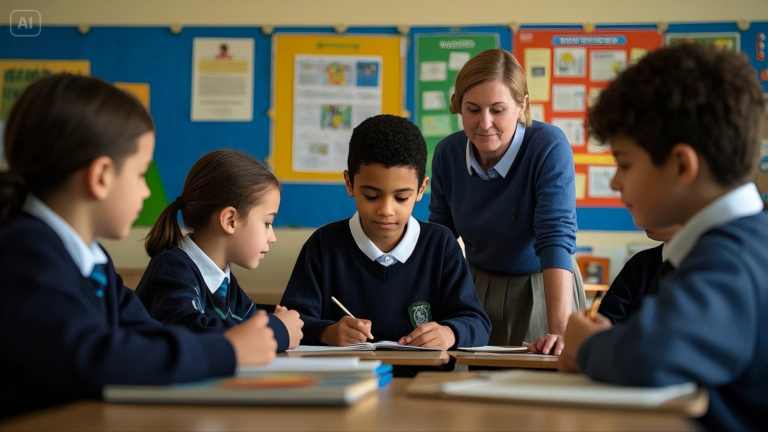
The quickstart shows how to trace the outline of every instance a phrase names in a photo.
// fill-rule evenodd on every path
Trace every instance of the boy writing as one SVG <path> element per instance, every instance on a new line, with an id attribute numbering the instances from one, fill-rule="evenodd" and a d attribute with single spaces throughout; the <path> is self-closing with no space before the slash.
<path id="1" fill-rule="evenodd" d="M 640 309 L 627 320 L 612 327 L 603 316 L 591 322 L 582 311 L 571 315 L 565 334 L 565 349 L 558 365 L 565 371 L 580 371 L 597 380 L 631 386 L 660 386 L 693 381 L 710 390 L 710 408 L 701 421 L 707 429 L 758 430 L 768 407 L 768 259 L 768 218 L 755 185 L 751 183 L 757 168 L 760 140 L 760 119 L 764 111 L 763 93 L 755 72 L 743 55 L 697 44 L 682 44 L 656 50 L 622 73 L 603 93 L 590 113 L 590 129 L 601 140 L 609 143 L 619 166 L 611 186 L 622 194 L 622 201 L 631 206 L 635 224 L 650 229 L 683 224 L 662 253 L 673 269 L 661 277 L 658 296 L 645 298 Z"/>
<path id="2" fill-rule="evenodd" d="M 352 218 L 321 227 L 308 239 L 299 256 L 281 303 L 299 312 L 304 323 L 302 344 L 311 345 L 324 344 L 342 346 L 366 341 L 375 323 L 377 339 L 397 341 L 401 344 L 446 349 L 458 346 L 479 346 L 487 344 L 490 332 L 490 321 L 482 308 L 466 262 L 456 241 L 448 229 L 435 224 L 419 222 L 411 216 L 416 201 L 421 199 L 428 183 L 425 176 L 427 153 L 426 144 L 418 128 L 406 119 L 390 115 L 379 115 L 366 120 L 354 129 L 349 146 L 348 169 L 344 174 L 348 194 L 356 200 L 357 212 Z M 332 296 L 339 300 L 357 319 L 348 316 L 331 300 Z"/>

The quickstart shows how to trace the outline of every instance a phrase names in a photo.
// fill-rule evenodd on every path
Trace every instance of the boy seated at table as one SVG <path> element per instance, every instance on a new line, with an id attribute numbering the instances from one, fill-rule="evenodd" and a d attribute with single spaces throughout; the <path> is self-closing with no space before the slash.
<path id="1" fill-rule="evenodd" d="M 768 407 L 768 233 L 768 218 L 754 181 L 760 154 L 760 121 L 765 109 L 762 88 L 745 55 L 705 45 L 687 43 L 658 49 L 627 69 L 602 92 L 589 117 L 589 127 L 600 140 L 609 143 L 619 166 L 611 185 L 631 207 L 635 225 L 652 229 L 683 224 L 662 253 L 673 269 L 661 276 L 658 296 L 645 298 L 639 310 L 626 320 L 613 326 L 603 316 L 591 321 L 583 311 L 572 314 L 565 333 L 565 349 L 560 359 L 561 370 L 580 371 L 597 380 L 631 386 L 662 386 L 694 381 L 709 390 L 710 406 L 701 422 L 709 430 L 760 430 Z"/>
<path id="2" fill-rule="evenodd" d="M 411 216 L 415 203 L 421 199 L 428 183 L 426 175 L 427 145 L 417 126 L 404 118 L 390 115 L 379 115 L 366 120 L 354 129 L 349 145 L 348 170 L 344 172 L 347 192 L 355 201 L 358 210 L 352 217 L 320 227 L 303 246 L 280 304 L 299 312 L 304 323 L 302 344 L 343 346 L 364 342 L 375 332 L 376 340 L 390 340 L 405 345 L 447 349 L 460 346 L 480 346 L 487 345 L 491 324 L 481 305 L 466 262 L 456 240 L 448 229 L 436 224 L 421 222 Z M 334 297 L 359 319 L 351 318 L 331 298 Z"/>

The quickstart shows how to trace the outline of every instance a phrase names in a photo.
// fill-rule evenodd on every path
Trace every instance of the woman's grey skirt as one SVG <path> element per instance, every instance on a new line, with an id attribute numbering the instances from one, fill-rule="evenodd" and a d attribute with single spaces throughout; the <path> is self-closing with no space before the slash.
<path id="1" fill-rule="evenodd" d="M 490 336 L 489 345 L 512 346 L 521 346 L 523 341 L 532 343 L 541 336 L 549 332 L 542 272 L 528 275 L 512 275 L 494 274 L 482 271 L 470 265 L 472 277 L 482 304 L 492 323 L 492 331 Z M 573 307 L 574 311 L 587 307 L 582 278 L 574 259 Z"/>

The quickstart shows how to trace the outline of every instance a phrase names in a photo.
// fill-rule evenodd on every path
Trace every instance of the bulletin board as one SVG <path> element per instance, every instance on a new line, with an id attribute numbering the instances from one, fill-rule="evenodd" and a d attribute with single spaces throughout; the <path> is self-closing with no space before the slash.
<path id="1" fill-rule="evenodd" d="M 151 225 L 170 201 L 180 194 L 187 174 L 194 163 L 206 153 L 218 148 L 227 147 L 245 151 L 262 160 L 266 159 L 269 153 L 269 119 L 266 114 L 269 107 L 271 43 L 271 37 L 263 34 L 260 27 L 185 27 L 180 34 L 173 34 L 168 27 L 93 27 L 84 35 L 75 26 L 43 26 L 39 35 L 33 38 L 15 38 L 7 31 L 0 32 L 0 59 L 68 61 L 83 61 L 90 64 L 90 74 L 113 83 L 130 83 L 125 88 L 147 93 L 147 101 L 151 100 L 150 110 L 156 125 L 156 142 L 153 165 L 146 177 L 152 194 L 136 224 Z M 194 37 L 233 38 L 252 38 L 255 42 L 254 113 L 258 113 L 251 122 L 192 122 L 190 116 L 192 77 L 192 49 Z"/>
<path id="2" fill-rule="evenodd" d="M 266 162 L 276 149 L 291 145 L 275 141 L 273 124 L 279 117 L 270 118 L 269 114 L 278 101 L 273 90 L 275 75 L 272 62 L 281 53 L 273 50 L 274 39 L 295 35 L 318 37 L 325 34 L 332 38 L 368 38 L 402 40 L 401 30 L 394 27 L 351 27 L 341 36 L 337 36 L 333 27 L 279 27 L 266 32 L 260 27 L 184 27 L 180 34 L 173 34 L 168 27 L 93 27 L 84 35 L 74 26 L 43 26 L 39 36 L 32 38 L 15 38 L 7 31 L 0 32 L 0 60 L 49 61 L 72 61 L 89 63 L 89 74 L 114 83 L 129 83 L 129 87 L 151 101 L 151 112 L 157 126 L 153 169 L 147 174 L 152 195 L 138 222 L 143 225 L 153 224 L 160 210 L 180 194 L 189 168 L 205 153 L 224 147 L 242 150 Z M 254 40 L 253 120 L 249 122 L 195 121 L 190 120 L 193 53 L 193 39 L 198 38 L 246 38 Z M 348 198 L 339 172 L 332 180 L 289 179 L 283 183 L 281 206 L 275 226 L 315 227 L 350 216 L 355 210 L 354 200 Z M 512 51 L 512 43 L 524 32 L 550 30 L 571 31 L 581 35 L 581 25 L 560 29 L 525 26 L 514 36 L 508 26 L 432 27 L 412 27 L 408 29 L 411 45 L 397 43 L 397 54 L 392 54 L 399 63 L 400 84 L 394 95 L 398 99 L 385 112 L 408 115 L 417 125 L 415 40 L 417 36 L 498 34 L 500 47 Z M 740 30 L 732 23 L 670 24 L 667 33 L 739 33 L 742 52 L 746 53 L 761 78 L 764 88 L 768 93 L 768 65 L 760 41 L 768 31 L 768 22 L 753 22 L 747 30 Z M 603 204 L 589 205 L 580 202 L 577 208 L 579 230 L 635 230 L 631 216 L 624 208 L 607 206 Z M 607 153 L 582 153 L 577 152 L 577 172 L 589 166 L 610 166 L 614 163 Z M 607 31 L 631 37 L 627 29 L 655 32 L 655 24 L 637 28 L 626 26 L 616 29 L 599 26 L 596 33 Z M 428 220 L 428 195 L 414 207 L 414 218 Z M 383 73 L 393 70 L 384 64 Z M 553 48 L 551 42 L 541 47 Z"/>
<path id="3" fill-rule="evenodd" d="M 460 117 L 450 113 L 450 100 L 453 93 L 456 77 L 462 66 L 471 58 L 485 50 L 500 47 L 504 40 L 506 50 L 511 50 L 511 30 L 505 26 L 481 26 L 477 27 L 431 28 L 411 28 L 411 46 L 409 60 L 409 82 L 413 88 L 408 98 L 410 102 L 409 109 L 413 111 L 411 120 L 418 125 L 425 139 L 428 148 L 427 177 L 431 177 L 432 160 L 435 148 L 442 139 L 463 128 Z"/>
<path id="4" fill-rule="evenodd" d="M 404 40 L 401 36 L 351 35 L 302 35 L 276 34 L 273 41 L 273 78 L 274 82 L 273 107 L 272 164 L 280 181 L 327 182 L 343 182 L 342 172 L 346 165 L 346 153 L 352 129 L 364 119 L 375 114 L 403 115 L 404 73 Z M 376 97 L 377 111 L 364 101 Z"/>
<path id="5" fill-rule="evenodd" d="M 731 48 L 735 45 L 736 51 L 740 51 L 746 55 L 757 72 L 764 92 L 768 93 L 768 54 L 766 50 L 768 43 L 768 22 L 754 22 L 748 23 L 748 29 L 742 31 L 735 22 L 724 22 L 720 23 L 699 23 L 669 24 L 665 37 L 665 42 L 681 39 L 691 39 L 706 43 L 710 43 Z"/>
<path id="6" fill-rule="evenodd" d="M 661 34 L 654 30 L 624 29 L 600 29 L 590 32 L 577 29 L 522 29 L 515 35 L 514 53 L 526 72 L 530 97 L 531 114 L 533 118 L 555 125 L 564 131 L 570 142 L 574 155 L 576 178 L 576 202 L 578 207 L 623 207 L 617 192 L 611 190 L 609 185 L 615 171 L 615 163 L 609 149 L 588 136 L 586 125 L 587 111 L 599 94 L 617 74 L 649 51 L 659 48 L 663 42 Z"/>

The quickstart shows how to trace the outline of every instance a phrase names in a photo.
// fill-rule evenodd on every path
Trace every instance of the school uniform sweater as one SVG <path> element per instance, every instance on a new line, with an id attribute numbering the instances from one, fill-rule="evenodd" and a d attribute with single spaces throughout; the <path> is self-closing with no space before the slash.
<path id="1" fill-rule="evenodd" d="M 303 246 L 281 302 L 285 306 L 298 311 L 304 321 L 302 345 L 323 345 L 319 337 L 325 328 L 338 322 L 345 314 L 330 298 L 335 297 L 357 318 L 371 320 L 373 334 L 377 340 L 397 341 L 412 332 L 419 323 L 433 321 L 451 328 L 455 336 L 456 346 L 481 346 L 487 344 L 490 332 L 490 321 L 482 308 L 468 268 L 457 242 L 448 230 L 438 225 L 412 220 L 420 225 L 419 240 L 407 261 L 384 266 L 365 255 L 356 244 L 347 219 L 317 229 Z"/>
<path id="2" fill-rule="evenodd" d="M 0 227 L 0 270 L 3 299 L 0 303 L 0 353 L 6 373 L 0 384 L 0 416 L 5 417 L 27 411 L 81 399 L 99 399 L 104 386 L 110 384 L 163 385 L 234 373 L 236 360 L 233 346 L 219 334 L 195 334 L 181 327 L 163 325 L 152 318 L 132 291 L 124 286 L 110 258 L 106 268 L 107 284 L 102 298 L 95 295 L 93 282 L 82 274 L 55 231 L 40 219 L 24 213 L 13 216 Z"/>
<path id="3" fill-rule="evenodd" d="M 171 247 L 161 252 L 152 258 L 136 290 L 137 295 L 152 317 L 164 323 L 182 325 L 197 333 L 213 332 L 222 333 L 254 315 L 257 310 L 257 306 L 240 287 L 235 276 L 231 273 L 225 302 L 227 306 L 217 311 L 214 305 L 214 294 L 208 288 L 200 270 L 188 254 L 178 247 Z M 269 313 L 269 327 L 273 330 L 280 352 L 288 349 L 290 340 L 287 328 L 279 318 Z"/>
<path id="4" fill-rule="evenodd" d="M 463 131 L 452 134 L 440 142 L 435 150 L 432 165 L 430 212 L 429 221 L 448 227 L 456 237 L 461 236 L 464 242 L 468 263 L 487 272 L 516 275 L 537 273 L 547 268 L 559 268 L 571 270 L 577 227 L 576 222 L 573 154 L 567 139 L 559 128 L 535 120 L 525 131 L 523 141 L 506 176 L 484 180 L 470 173 L 467 166 L 467 145 L 472 145 Z"/>
<path id="5" fill-rule="evenodd" d="M 649 295 L 656 295 L 651 283 L 662 264 L 662 245 L 638 252 L 626 263 L 611 285 L 608 291 L 603 298 L 599 308 L 599 313 L 605 316 L 614 324 L 623 321 L 640 308 L 643 299 Z"/>
<path id="6" fill-rule="evenodd" d="M 693 381 L 707 388 L 710 396 L 709 410 L 701 420 L 708 430 L 760 430 L 768 417 L 768 270 L 768 214 L 762 212 L 755 215 L 741 218 L 709 230 L 700 237 L 686 258 L 660 280 L 659 295 L 645 298 L 640 309 L 627 320 L 586 340 L 578 352 L 577 361 L 583 373 L 597 380 L 631 386 L 661 386 Z"/>

